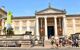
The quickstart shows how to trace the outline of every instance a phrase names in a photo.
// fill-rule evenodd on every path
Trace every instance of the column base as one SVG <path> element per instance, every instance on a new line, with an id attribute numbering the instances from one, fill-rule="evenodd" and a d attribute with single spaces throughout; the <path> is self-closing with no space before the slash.
<path id="1" fill-rule="evenodd" d="M 52 41 L 49 40 L 45 40 L 44 43 L 44 47 L 47 48 L 51 48 L 52 46 L 50 42 Z"/>
<path id="2" fill-rule="evenodd" d="M 53 37 L 56 39 L 59 39 L 59 37 L 57 36 Z"/>
<path id="3" fill-rule="evenodd" d="M 48 40 L 48 37 L 45 37 L 45 40 Z"/>
<path id="4" fill-rule="evenodd" d="M 36 39 L 39 40 L 41 38 L 38 36 L 36 36 Z"/>
<path id="5" fill-rule="evenodd" d="M 0 35 L 4 35 L 3 31 L 1 29 L 0 33 L 2 33 Z"/>

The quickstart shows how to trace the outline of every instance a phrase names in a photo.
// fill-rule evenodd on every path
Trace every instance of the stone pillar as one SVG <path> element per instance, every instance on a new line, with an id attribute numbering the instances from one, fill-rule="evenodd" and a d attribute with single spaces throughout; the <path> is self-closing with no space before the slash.
<path id="1" fill-rule="evenodd" d="M 54 19 L 55 29 L 55 39 L 59 38 L 58 37 L 57 28 L 57 17 L 55 15 Z"/>
<path id="2" fill-rule="evenodd" d="M 75 20 L 74 16 L 72 20 L 73 22 L 73 34 L 75 34 L 76 30 L 75 24 Z"/>
<path id="3" fill-rule="evenodd" d="M 14 23 L 11 24 L 11 25 L 14 31 Z"/>
<path id="4" fill-rule="evenodd" d="M 19 21 L 20 25 L 19 27 L 20 29 L 19 30 L 19 34 L 22 34 L 22 21 Z"/>
<path id="5" fill-rule="evenodd" d="M 3 18 L 1 19 L 2 21 L 1 22 L 1 26 L 2 30 L 1 31 L 1 35 L 4 35 L 3 30 L 5 26 L 4 23 L 5 22 Z"/>
<path id="6" fill-rule="evenodd" d="M 67 18 L 63 17 L 63 37 L 64 35 L 67 36 L 67 32 L 66 34 L 67 28 L 66 19 Z"/>
<path id="7" fill-rule="evenodd" d="M 14 24 L 15 26 L 14 21 L 12 21 L 11 25 L 13 29 L 14 32 Z"/>
<path id="8" fill-rule="evenodd" d="M 45 40 L 48 40 L 47 28 L 47 17 L 45 17 Z"/>
<path id="9" fill-rule="evenodd" d="M 27 31 L 30 31 L 30 22 L 31 21 L 27 20 Z"/>
<path id="10" fill-rule="evenodd" d="M 37 16 L 36 19 L 36 37 L 39 41 L 39 20 Z"/>

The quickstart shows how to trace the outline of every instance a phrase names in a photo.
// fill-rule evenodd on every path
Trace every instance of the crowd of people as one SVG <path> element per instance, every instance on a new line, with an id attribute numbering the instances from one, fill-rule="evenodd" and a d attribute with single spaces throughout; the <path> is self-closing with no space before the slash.
<path id="1" fill-rule="evenodd" d="M 72 39 L 68 38 L 63 38 L 65 37 L 61 38 L 58 38 L 54 39 L 56 38 L 51 38 L 51 45 L 54 46 L 55 45 L 57 47 L 68 47 L 66 46 L 71 47 L 79 47 L 79 39 L 75 37 L 76 38 L 70 38 Z"/>

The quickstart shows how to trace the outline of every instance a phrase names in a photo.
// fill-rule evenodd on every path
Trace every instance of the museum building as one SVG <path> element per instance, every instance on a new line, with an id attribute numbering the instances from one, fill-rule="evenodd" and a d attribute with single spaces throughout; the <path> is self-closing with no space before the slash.
<path id="1" fill-rule="evenodd" d="M 70 36 L 71 34 L 80 33 L 80 14 L 73 14 L 71 15 L 67 14 L 66 10 L 62 10 L 54 8 L 50 6 L 48 6 L 48 7 L 42 10 L 35 12 L 35 15 L 33 16 L 14 16 L 12 19 L 12 27 L 14 31 L 15 34 L 23 34 L 27 31 L 31 31 L 33 33 L 30 33 L 34 36 L 36 36 L 36 38 L 41 39 L 39 38 L 44 37 L 45 40 L 47 40 L 53 36 L 55 37 L 66 36 Z M 5 26 L 5 19 L 4 19 L 6 16 L 7 12 L 0 8 L 0 34 L 2 35 L 6 34 L 2 32 L 4 31 L 2 31 Z"/>

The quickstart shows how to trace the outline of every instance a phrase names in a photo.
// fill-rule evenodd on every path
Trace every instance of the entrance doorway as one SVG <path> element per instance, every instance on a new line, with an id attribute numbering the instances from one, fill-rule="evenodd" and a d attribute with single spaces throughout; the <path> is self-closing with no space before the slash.
<path id="1" fill-rule="evenodd" d="M 48 26 L 48 39 L 52 37 L 53 35 L 54 37 L 54 26 Z"/>

